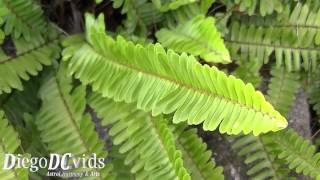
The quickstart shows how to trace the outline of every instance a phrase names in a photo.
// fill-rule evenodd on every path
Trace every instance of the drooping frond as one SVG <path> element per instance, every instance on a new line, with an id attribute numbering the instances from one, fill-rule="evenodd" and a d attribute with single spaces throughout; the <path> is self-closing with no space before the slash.
<path id="1" fill-rule="evenodd" d="M 14 38 L 18 38 L 22 36 L 27 40 L 31 40 L 34 36 L 38 36 L 46 32 L 47 23 L 43 15 L 43 12 L 40 6 L 36 4 L 33 0 L 0 0 L 0 18 L 4 18 L 4 31 L 6 35 L 11 34 Z"/>
<path id="2" fill-rule="evenodd" d="M 9 125 L 8 121 L 4 116 L 4 112 L 0 110 L 0 167 L 1 165 L 0 172 L 0 179 L 5 180 L 27 180 L 28 178 L 28 169 L 23 168 L 19 168 L 3 169 L 5 161 L 5 154 L 15 154 L 20 145 L 20 138 L 19 140 L 18 135 L 15 131 L 11 125 Z"/>
<path id="3" fill-rule="evenodd" d="M 182 6 L 199 1 L 197 0 L 153 0 L 153 2 L 158 9 L 160 9 L 161 12 L 165 12 L 170 10 L 174 10 Z"/>
<path id="4" fill-rule="evenodd" d="M 230 32 L 228 36 L 225 40 L 229 49 L 231 56 L 236 57 L 238 56 L 238 52 L 240 51 L 241 59 L 249 59 L 256 58 L 266 64 L 269 60 L 270 55 L 274 52 L 275 54 L 277 67 L 284 65 L 288 71 L 297 71 L 301 69 L 301 65 L 306 70 L 312 69 L 313 71 L 318 66 L 317 57 L 319 56 L 320 48 L 313 45 L 314 41 L 312 39 L 308 39 L 308 41 L 299 39 L 295 32 L 283 29 L 283 30 L 270 27 L 252 26 L 254 25 L 247 26 L 243 24 L 239 24 L 238 22 L 233 22 L 230 28 L 231 28 Z"/>
<path id="5" fill-rule="evenodd" d="M 39 92 L 42 102 L 41 108 L 36 117 L 36 124 L 41 133 L 41 138 L 47 145 L 50 152 L 59 153 L 57 154 L 71 153 L 75 156 L 80 157 L 83 155 L 87 157 L 92 155 L 92 153 L 96 153 L 97 158 L 106 158 L 107 153 L 104 149 L 104 142 L 100 140 L 96 131 L 95 130 L 95 126 L 88 113 L 84 113 L 86 104 L 85 95 L 85 87 L 79 86 L 73 89 L 71 83 L 71 78 L 66 78 L 65 68 L 62 64 L 58 72 L 55 76 L 50 76 L 43 84 Z M 100 176 L 92 178 L 108 179 L 112 177 L 109 173 L 110 168 L 107 164 L 104 169 L 95 169 L 100 172 Z"/>
<path id="6" fill-rule="evenodd" d="M 253 179 L 261 179 L 259 180 L 268 179 L 278 179 L 276 180 L 285 179 L 294 179 L 293 177 L 289 177 L 289 171 L 284 164 L 285 164 L 282 160 L 276 159 L 276 155 L 272 153 L 272 148 L 273 142 L 265 142 L 263 138 L 259 136 L 247 135 L 245 136 L 240 136 L 234 140 L 232 147 L 235 151 L 237 151 L 239 155 L 245 157 L 245 163 L 250 167 L 246 173 Z"/>
<path id="7" fill-rule="evenodd" d="M 178 52 L 186 52 L 196 56 L 199 56 L 205 60 L 205 61 L 219 63 L 227 63 L 231 62 L 229 53 L 224 44 L 220 34 L 215 27 L 215 20 L 211 17 L 206 17 L 201 15 L 195 17 L 191 20 L 185 23 L 181 24 L 177 27 L 173 29 L 162 29 L 155 34 L 159 42 L 163 45 Z"/>
<path id="8" fill-rule="evenodd" d="M 6 55 L 4 51 L 0 48 L 0 94 L 4 93 L 2 92 L 10 93 L 12 89 L 22 90 L 23 88 L 21 80 L 29 80 L 30 75 L 34 76 L 38 74 L 38 72 L 42 70 L 43 65 L 50 65 L 53 60 L 59 56 L 59 49 L 58 43 L 59 39 L 57 36 L 55 39 L 47 40 L 39 37 L 37 38 L 33 38 L 32 41 L 26 41 L 22 39 L 17 39 L 13 40 L 15 45 L 16 53 L 14 56 Z"/>
<path id="9" fill-rule="evenodd" d="M 288 1 L 284 0 L 253 0 L 249 1 L 233 0 L 222 0 L 223 3 L 228 7 L 235 7 L 237 6 L 240 12 L 246 12 L 250 15 L 253 15 L 254 13 L 258 13 L 262 15 L 263 16 L 270 14 L 271 14 L 274 12 L 278 12 L 278 13 L 282 12 L 286 3 L 290 3 Z"/>
<path id="10" fill-rule="evenodd" d="M 290 109 L 294 101 L 296 93 L 297 93 L 300 86 L 299 78 L 299 74 L 297 73 L 287 72 L 284 68 L 280 68 L 272 67 L 271 72 L 272 77 L 270 80 L 268 92 L 268 98 L 267 98 L 269 101 L 281 114 L 286 115 Z"/>
<path id="11" fill-rule="evenodd" d="M 119 145 L 119 153 L 126 153 L 125 164 L 131 165 L 130 171 L 139 179 L 191 179 L 187 171 L 183 166 L 182 153 L 176 148 L 174 136 L 170 129 L 167 121 L 160 116 L 156 117 L 153 117 L 144 111 L 136 110 L 134 104 L 116 103 L 112 99 L 104 98 L 98 94 L 93 94 L 89 99 L 89 103 L 96 111 L 99 117 L 103 118 L 102 121 L 102 125 L 112 125 L 109 134 L 112 138 L 114 145 Z"/>
<path id="12" fill-rule="evenodd" d="M 127 19 L 124 22 L 126 29 L 129 33 L 132 33 L 138 29 L 141 33 L 146 34 L 146 28 L 161 21 L 163 17 L 159 10 L 155 7 L 153 3 L 149 2 L 146 0 L 117 0 L 113 1 L 113 8 L 120 8 L 121 6 L 121 13 L 127 15 Z"/>
<path id="13" fill-rule="evenodd" d="M 320 179 L 320 154 L 315 147 L 310 141 L 305 139 L 297 134 L 293 129 L 287 129 L 289 130 L 284 130 L 280 132 L 275 133 L 271 133 L 264 137 L 264 141 L 270 143 L 274 143 L 273 151 L 277 154 L 278 158 L 286 160 L 286 162 L 290 169 L 294 169 L 298 173 L 302 173 L 311 177 L 318 179 Z"/>
<path id="14" fill-rule="evenodd" d="M 211 160 L 212 156 L 212 151 L 207 150 L 207 146 L 197 134 L 197 129 L 193 128 L 189 129 L 186 128 L 186 124 L 182 125 L 178 125 L 172 126 L 172 129 L 176 129 L 174 131 L 176 139 L 176 144 L 178 149 L 182 151 L 184 163 L 186 168 L 191 176 L 191 179 L 200 180 L 219 180 L 224 179 L 223 172 L 223 167 L 217 167 L 214 161 Z"/>
<path id="15" fill-rule="evenodd" d="M 170 50 L 166 52 L 160 44 L 155 45 L 151 44 L 145 47 L 128 42 L 120 37 L 115 41 L 104 33 L 103 25 L 95 25 L 94 27 L 90 26 L 95 23 L 93 19 L 87 18 L 88 27 L 87 32 L 87 40 L 89 43 L 84 42 L 81 48 L 72 54 L 68 51 L 64 53 L 65 59 L 72 57 L 69 61 L 69 72 L 79 79 L 85 84 L 91 83 L 94 91 L 99 91 L 105 96 L 112 98 L 117 101 L 122 101 L 135 103 L 140 110 L 152 111 L 153 115 L 174 113 L 173 121 L 176 123 L 186 121 L 190 124 L 199 124 L 203 122 L 203 126 L 205 130 L 214 130 L 220 125 L 219 129 L 221 133 L 238 134 L 242 131 L 247 134 L 252 131 L 256 135 L 264 132 L 275 131 L 286 127 L 287 123 L 285 119 L 267 102 L 259 91 L 255 91 L 251 84 L 244 84 L 241 80 L 237 79 L 233 76 L 228 76 L 216 68 L 198 63 L 193 56 L 188 56 L 185 54 L 179 55 Z M 99 21 L 104 21 L 100 17 Z"/>

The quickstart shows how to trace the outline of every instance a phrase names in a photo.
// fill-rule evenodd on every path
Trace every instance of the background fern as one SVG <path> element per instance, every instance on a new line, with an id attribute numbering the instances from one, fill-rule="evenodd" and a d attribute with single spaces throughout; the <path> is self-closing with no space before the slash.
<path id="1" fill-rule="evenodd" d="M 114 179 L 118 180 L 135 179 L 176 180 L 239 179 L 300 179 L 307 175 L 313 179 L 320 179 L 320 164 L 319 141 L 320 135 L 319 76 L 320 2 L 312 0 L 299 1 L 277 0 L 219 0 L 115 0 L 75 1 L 0 0 L 0 166 L 4 163 L 4 153 L 20 154 L 24 157 L 48 157 L 50 153 L 70 153 L 87 158 L 93 153 L 104 159 L 105 167 L 95 169 L 101 176 L 82 177 L 78 179 Z M 0 179 L 45 179 L 49 169 L 41 168 L 36 172 L 16 167 L 9 170 L 0 169 Z M 298 95 L 306 93 L 309 102 L 306 107 L 312 118 L 302 117 L 297 123 L 291 115 L 300 104 Z M 233 148 L 223 150 L 239 155 L 240 161 L 232 164 L 228 153 L 220 151 L 227 143 Z M 75 167 L 65 172 L 85 172 L 93 169 Z M 299 128 L 301 122 L 306 122 L 303 128 L 311 132 L 302 132 Z M 222 133 L 215 138 L 214 133 Z"/>

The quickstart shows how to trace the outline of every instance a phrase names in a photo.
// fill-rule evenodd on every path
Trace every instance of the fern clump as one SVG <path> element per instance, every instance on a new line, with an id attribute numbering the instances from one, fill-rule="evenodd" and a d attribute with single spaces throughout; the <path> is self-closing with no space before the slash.
<path id="1" fill-rule="evenodd" d="M 155 180 L 290 179 L 304 176 L 320 180 L 320 155 L 318 143 L 320 136 L 319 79 L 320 3 L 316 1 L 260 0 L 220 0 L 124 0 L 66 1 L 0 0 L 0 179 L 9 180 L 50 179 Z"/>

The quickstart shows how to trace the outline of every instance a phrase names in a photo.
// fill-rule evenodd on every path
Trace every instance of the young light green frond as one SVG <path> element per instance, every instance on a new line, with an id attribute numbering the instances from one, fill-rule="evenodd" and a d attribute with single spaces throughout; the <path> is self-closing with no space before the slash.
<path id="1" fill-rule="evenodd" d="M 59 153 L 57 154 L 71 153 L 75 156 L 82 157 L 83 153 L 87 157 L 95 153 L 98 158 L 106 158 L 107 153 L 104 149 L 105 143 L 100 140 L 91 117 L 88 113 L 84 113 L 86 104 L 85 93 L 85 87 L 79 86 L 73 89 L 71 83 L 72 81 L 70 77 L 66 78 L 66 74 L 64 66 L 62 64 L 58 72 L 55 76 L 50 76 L 43 84 L 38 95 L 42 98 L 42 106 L 36 117 L 36 124 L 41 133 L 41 138 L 47 145 L 50 152 Z M 104 169 L 95 169 L 101 173 L 99 179 L 111 178 L 109 172 L 110 168 L 107 164 Z M 93 179 L 98 177 L 92 177 Z"/>
<path id="2" fill-rule="evenodd" d="M 3 169 L 5 161 L 5 154 L 9 153 L 11 154 L 15 154 L 20 145 L 20 140 L 17 133 L 15 131 L 11 125 L 9 125 L 8 121 L 4 116 L 4 112 L 0 110 L 0 168 L 0 179 L 3 180 L 25 180 L 29 179 L 28 176 L 28 169 L 21 168 Z"/>
<path id="3" fill-rule="evenodd" d="M 240 80 L 232 76 L 228 76 L 215 67 L 211 67 L 198 63 L 193 56 L 188 56 L 185 54 L 179 55 L 170 50 L 166 52 L 160 44 L 155 45 L 151 44 L 146 47 L 128 42 L 119 36 L 116 41 L 102 33 L 95 33 L 94 26 L 88 29 L 92 35 L 89 40 L 90 44 L 86 43 L 77 51 L 73 54 L 63 53 L 67 57 L 72 57 L 69 61 L 69 72 L 86 84 L 90 83 L 95 91 L 101 92 L 103 96 L 112 98 L 116 101 L 122 101 L 135 103 L 139 109 L 147 111 L 152 111 L 153 115 L 174 113 L 173 121 L 176 123 L 186 121 L 190 124 L 199 124 L 203 121 L 203 126 L 205 130 L 215 130 L 219 126 L 220 133 L 239 134 L 242 130 L 245 134 L 252 132 L 256 135 L 270 131 L 276 131 L 287 127 L 287 121 L 265 100 L 263 95 L 259 91 L 255 91 L 251 84 L 245 84 Z"/>
<path id="4" fill-rule="evenodd" d="M 314 44 L 314 40 L 307 34 L 306 38 L 300 38 L 301 36 L 296 34 L 298 33 L 294 30 L 282 29 L 271 27 L 273 26 L 268 27 L 256 26 L 253 25 L 247 26 L 234 21 L 230 27 L 230 32 L 228 36 L 225 40 L 227 46 L 230 51 L 232 57 L 238 57 L 240 52 L 241 59 L 249 59 L 256 58 L 266 64 L 269 60 L 270 55 L 274 52 L 276 61 L 277 67 L 284 66 L 286 67 L 287 71 L 298 71 L 302 69 L 301 66 L 306 70 L 313 70 L 317 67 L 320 48 Z"/>
<path id="5" fill-rule="evenodd" d="M 59 56 L 60 47 L 58 46 L 59 38 L 48 40 L 47 41 L 40 37 L 35 38 L 28 42 L 22 39 L 13 39 L 16 51 L 16 55 L 11 56 L 6 54 L 1 48 L 0 51 L 0 94 L 4 93 L 10 93 L 14 89 L 22 90 L 23 88 L 21 80 L 29 80 L 30 75 L 34 76 L 38 74 L 39 71 L 41 71 L 44 65 L 50 65 L 54 59 Z"/>
<path id="6" fill-rule="evenodd" d="M 203 141 L 197 134 L 197 129 L 194 128 L 188 129 L 186 124 L 180 124 L 172 126 L 172 129 L 176 129 L 174 131 L 176 139 L 176 144 L 178 149 L 182 151 L 183 158 L 185 166 L 191 176 L 191 179 L 200 180 L 220 180 L 224 179 L 223 171 L 223 167 L 217 167 L 215 163 L 212 159 L 212 152 L 209 150 L 207 150 L 207 145 Z"/>
<path id="7" fill-rule="evenodd" d="M 131 167 L 130 171 L 139 179 L 178 179 L 184 180 L 191 179 L 187 171 L 183 165 L 182 153 L 175 146 L 175 141 L 174 136 L 169 126 L 167 121 L 160 116 L 156 117 L 153 117 L 144 111 L 136 110 L 134 104 L 116 103 L 112 99 L 104 98 L 98 94 L 94 94 L 89 97 L 89 103 L 91 107 L 96 110 L 98 116 L 102 118 L 102 124 L 112 126 L 108 133 L 112 138 L 114 145 L 119 145 L 119 153 L 126 153 L 125 163 Z"/>
<path id="8" fill-rule="evenodd" d="M 46 28 L 48 24 L 43 15 L 43 12 L 40 6 L 35 3 L 31 0 L 0 0 L 0 18 L 4 18 L 4 31 L 6 35 L 11 34 L 14 38 L 18 38 L 22 36 L 27 40 L 31 40 L 34 36 L 38 36 L 46 32 Z"/>
<path id="9" fill-rule="evenodd" d="M 163 45 L 178 52 L 187 52 L 195 56 L 199 56 L 208 62 L 221 63 L 230 63 L 231 61 L 229 53 L 224 44 L 220 34 L 217 30 L 215 26 L 215 20 L 211 17 L 206 17 L 202 15 L 195 17 L 191 20 L 185 23 L 181 24 L 177 27 L 173 29 L 162 29 L 155 34 L 159 42 Z"/>
<path id="10" fill-rule="evenodd" d="M 273 142 L 265 142 L 263 138 L 258 136 L 257 137 L 252 135 L 247 135 L 245 136 L 240 136 L 236 138 L 233 142 L 232 148 L 237 151 L 239 155 L 245 157 L 245 163 L 249 165 L 250 168 L 248 169 L 247 174 L 253 179 L 274 179 L 278 180 L 283 179 L 296 179 L 289 176 L 289 170 L 287 169 L 283 160 L 276 159 L 276 155 L 272 152 L 272 148 Z"/>
<path id="11" fill-rule="evenodd" d="M 297 73 L 291 72 L 287 72 L 284 68 L 280 68 L 272 67 L 271 72 L 272 77 L 270 80 L 268 92 L 268 98 L 267 98 L 269 101 L 281 114 L 286 115 L 289 111 L 294 101 L 296 93 L 297 93 L 300 86 L 299 78 L 300 78 L 299 74 Z"/>
<path id="12" fill-rule="evenodd" d="M 170 10 L 174 10 L 182 6 L 193 3 L 199 1 L 197 0 L 152 0 L 152 1 L 158 9 L 160 9 L 161 12 L 165 12 Z"/>
<path id="13" fill-rule="evenodd" d="M 274 143 L 273 151 L 277 154 L 278 158 L 285 160 L 288 165 L 290 169 L 294 169 L 298 173 L 302 173 L 305 175 L 315 178 L 320 179 L 320 153 L 317 153 L 317 150 L 315 146 L 311 144 L 311 142 L 298 135 L 294 130 L 290 129 L 289 130 L 285 130 L 275 133 L 271 133 L 264 137 L 264 141 L 270 143 Z"/>

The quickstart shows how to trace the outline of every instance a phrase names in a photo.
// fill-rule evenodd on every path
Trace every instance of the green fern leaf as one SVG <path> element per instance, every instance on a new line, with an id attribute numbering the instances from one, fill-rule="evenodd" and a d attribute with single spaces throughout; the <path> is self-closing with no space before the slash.
<path id="1" fill-rule="evenodd" d="M 45 33 L 47 28 L 48 24 L 44 18 L 42 10 L 40 6 L 35 3 L 31 0 L 18 0 L 14 1 L 10 0 L 0 0 L 0 18 L 3 18 L 5 23 L 4 26 L 4 31 L 6 35 L 11 34 L 14 38 L 18 38 L 22 36 L 27 40 L 31 40 L 33 36 L 38 36 L 41 34 Z"/>
<path id="2" fill-rule="evenodd" d="M 5 54 L 3 50 L 0 50 L 0 94 L 4 93 L 10 93 L 12 89 L 23 90 L 21 79 L 25 80 L 29 80 L 31 74 L 34 76 L 38 74 L 38 72 L 42 70 L 43 65 L 50 65 L 54 59 L 58 57 L 60 49 L 58 45 L 58 38 L 46 41 L 40 37 L 39 38 L 35 38 L 28 42 L 22 39 L 14 40 L 16 51 L 16 56 L 9 56 Z"/>
<path id="3" fill-rule="evenodd" d="M 88 27 L 89 43 L 83 43 L 83 46 L 73 54 L 64 53 L 65 59 L 72 57 L 69 61 L 69 72 L 79 79 L 85 84 L 92 84 L 93 90 L 101 92 L 103 96 L 112 97 L 115 101 L 135 102 L 138 108 L 148 111 L 152 111 L 153 115 L 157 115 L 163 113 L 167 114 L 174 112 L 173 122 L 177 123 L 188 120 L 188 124 L 199 124 L 204 121 L 204 130 L 214 130 L 220 125 L 219 129 L 221 133 L 238 134 L 242 131 L 247 134 L 252 131 L 256 135 L 265 132 L 272 131 L 276 131 L 287 126 L 286 120 L 266 101 L 261 93 L 255 90 L 251 84 L 245 85 L 241 80 L 237 79 L 233 76 L 228 76 L 214 67 L 204 66 L 198 63 L 193 56 L 188 56 L 185 54 L 179 55 L 170 50 L 167 52 L 158 44 L 145 47 L 128 42 L 120 37 L 115 41 L 104 33 L 101 29 L 96 29 L 88 23 Z"/>
<path id="4" fill-rule="evenodd" d="M 197 0 L 173 0 L 175 1 L 171 0 L 152 0 L 155 5 L 158 9 L 160 9 L 161 12 L 165 12 L 170 10 L 174 10 L 182 6 L 199 1 Z"/>
<path id="5" fill-rule="evenodd" d="M 29 179 L 28 176 L 28 169 L 22 168 L 14 168 L 6 170 L 7 169 L 3 169 L 5 160 L 5 155 L 6 153 L 15 154 L 18 149 L 20 145 L 20 138 L 19 140 L 18 135 L 15 131 L 12 126 L 9 125 L 8 121 L 4 116 L 4 112 L 0 110 L 0 167 L 1 165 L 0 174 L 0 179 L 7 180 L 15 180 L 13 179 L 20 180 L 25 180 Z"/>
<path id="6" fill-rule="evenodd" d="M 212 155 L 211 151 L 207 150 L 207 146 L 197 134 L 197 129 L 193 128 L 189 129 L 186 129 L 187 125 L 185 124 L 172 125 L 172 129 L 176 129 L 174 131 L 176 139 L 176 144 L 179 150 L 183 151 L 182 152 L 186 168 L 190 174 L 192 179 L 201 180 L 219 180 L 224 179 L 223 172 L 223 167 L 216 167 L 215 163 L 211 159 Z"/>
<path id="7" fill-rule="evenodd" d="M 272 148 L 273 142 L 265 142 L 263 138 L 258 136 L 257 137 L 252 135 L 248 135 L 244 136 L 240 136 L 233 140 L 232 148 L 237 151 L 240 156 L 245 156 L 245 163 L 249 165 L 250 168 L 248 169 L 247 174 L 253 179 L 292 179 L 296 179 L 289 176 L 289 169 L 285 165 L 285 163 L 281 160 L 276 159 L 276 155 L 274 155 L 272 151 L 274 149 Z"/>
<path id="8" fill-rule="evenodd" d="M 279 132 L 275 133 L 271 133 L 264 137 L 264 142 L 275 143 L 273 150 L 274 152 L 278 152 L 277 154 L 278 158 L 286 160 L 288 165 L 290 169 L 294 169 L 298 173 L 302 173 L 306 175 L 310 176 L 314 178 L 320 178 L 320 153 L 317 153 L 316 147 L 310 143 L 310 141 L 305 139 L 297 134 L 293 129 L 286 130 Z"/>
<path id="9" fill-rule="evenodd" d="M 105 98 L 98 94 L 93 94 L 89 99 L 89 104 L 96 110 L 99 117 L 102 117 L 102 125 L 112 125 L 109 134 L 112 138 L 114 144 L 119 146 L 119 153 L 126 153 L 125 165 L 132 164 L 130 169 L 131 173 L 135 173 L 138 179 L 190 179 L 190 177 L 183 165 L 182 155 L 180 151 L 176 149 L 173 133 L 171 131 L 166 120 L 161 117 L 152 117 L 146 112 L 135 110 L 135 105 L 133 104 L 116 103 L 109 99 Z"/>
<path id="10" fill-rule="evenodd" d="M 157 32 L 156 36 L 159 42 L 161 42 L 164 46 L 172 49 L 178 52 L 187 52 L 196 56 L 200 55 L 200 57 L 209 62 L 222 63 L 229 63 L 231 62 L 229 53 L 224 44 L 220 34 L 217 30 L 214 25 L 214 19 L 211 17 L 206 18 L 201 15 L 194 18 L 186 23 L 180 25 L 176 28 L 170 30 L 165 28 Z"/>
<path id="11" fill-rule="evenodd" d="M 47 79 L 42 86 L 39 93 L 42 100 L 42 106 L 36 117 L 36 124 L 41 133 L 41 139 L 48 144 L 48 150 L 57 154 L 71 153 L 75 156 L 81 157 L 84 153 L 85 157 L 93 155 L 91 154 L 95 152 L 98 158 L 106 158 L 107 153 L 104 149 L 104 143 L 99 138 L 95 130 L 95 126 L 89 114 L 84 113 L 86 104 L 85 95 L 85 87 L 79 86 L 76 88 L 72 89 L 71 82 L 71 78 L 66 78 L 65 68 L 62 64 L 56 76 L 52 76 Z M 112 177 L 109 173 L 110 168 L 107 164 L 104 169 L 95 169 L 101 173 L 98 179 L 108 179 Z"/>
<path id="12" fill-rule="evenodd" d="M 291 105 L 292 105 L 295 98 L 296 93 L 297 93 L 300 86 L 299 78 L 299 74 L 298 73 L 286 72 L 284 68 L 279 68 L 273 67 L 271 70 L 271 75 L 273 76 L 270 80 L 268 94 L 268 98 L 267 98 L 269 101 L 281 114 L 286 115 L 290 109 Z"/>

